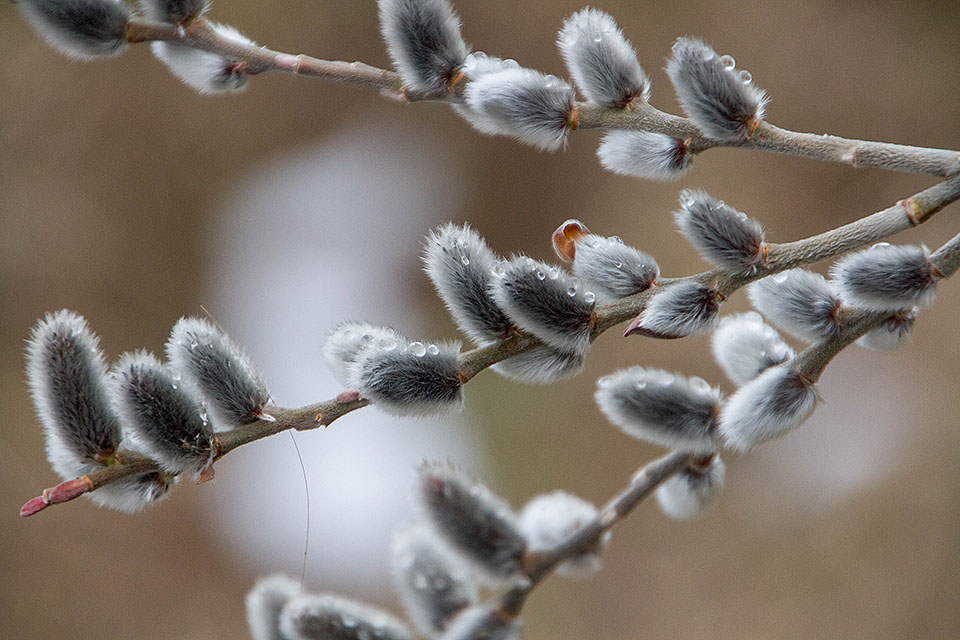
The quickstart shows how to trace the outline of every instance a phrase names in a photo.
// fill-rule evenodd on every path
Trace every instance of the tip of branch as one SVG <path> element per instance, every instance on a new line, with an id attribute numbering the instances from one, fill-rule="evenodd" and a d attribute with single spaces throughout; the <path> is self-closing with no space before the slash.
<path id="1" fill-rule="evenodd" d="M 28 500 L 20 509 L 19 514 L 22 517 L 29 517 L 45 509 L 49 504 L 43 495 Z"/>

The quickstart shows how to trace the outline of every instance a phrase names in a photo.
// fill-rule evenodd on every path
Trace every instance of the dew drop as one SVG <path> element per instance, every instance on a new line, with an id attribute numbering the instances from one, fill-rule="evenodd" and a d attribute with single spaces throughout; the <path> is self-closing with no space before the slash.
<path id="1" fill-rule="evenodd" d="M 566 292 L 568 296 L 572 297 L 576 297 L 577 291 L 576 287 L 569 287 Z"/>
<path id="2" fill-rule="evenodd" d="M 689 381 L 694 390 L 702 394 L 709 393 L 711 389 L 710 385 L 702 378 L 696 377 L 692 377 Z"/>
<path id="3" fill-rule="evenodd" d="M 647 384 L 646 380 L 638 380 L 634 385 L 637 390 L 643 390 L 646 388 Z"/>
<path id="4" fill-rule="evenodd" d="M 604 38 L 602 33 L 598 33 L 593 36 L 593 42 L 597 43 L 601 43 L 602 42 Z"/>
<path id="5" fill-rule="evenodd" d="M 464 266 L 468 266 L 470 264 L 470 260 L 469 259 L 466 255 L 462 255 L 460 259 L 460 261 Z"/>
<path id="6" fill-rule="evenodd" d="M 548 276 L 551 280 L 555 280 L 559 277 L 559 273 L 560 273 L 559 269 L 555 267 L 551 267 L 548 271 Z"/>
<path id="7" fill-rule="evenodd" d="M 500 278 L 504 276 L 506 272 L 505 266 L 503 262 L 496 262 L 491 269 L 491 273 L 496 277 Z"/>
<path id="8" fill-rule="evenodd" d="M 379 348 L 385 351 L 391 351 L 397 348 L 398 344 L 397 340 L 390 338 L 385 338 L 380 340 L 378 344 Z"/>
<path id="9" fill-rule="evenodd" d="M 739 72 L 739 78 L 742 83 L 746 85 L 751 84 L 752 80 L 752 75 L 749 71 L 744 69 Z"/>
<path id="10" fill-rule="evenodd" d="M 624 242 L 622 238 L 620 236 L 614 235 L 609 238 L 610 241 L 615 244 L 623 244 Z"/>
<path id="11" fill-rule="evenodd" d="M 546 274 L 542 271 L 537 269 L 536 274 L 536 278 L 539 280 L 545 280 L 546 276 Z"/>
<path id="12" fill-rule="evenodd" d="M 197 349 L 199 345 L 197 341 L 192 341 L 189 346 L 190 349 L 193 350 Z"/>
<path id="13" fill-rule="evenodd" d="M 736 61 L 732 56 L 727 54 L 720 57 L 720 62 L 726 70 L 732 70 L 736 65 Z"/>
<path id="14" fill-rule="evenodd" d="M 417 357 L 423 357 L 426 353 L 426 346 L 422 342 L 416 341 L 408 344 L 407 350 L 413 355 Z"/>
<path id="15" fill-rule="evenodd" d="M 488 58 L 487 54 L 481 51 L 477 51 L 472 54 L 477 60 L 484 60 Z"/>
<path id="16" fill-rule="evenodd" d="M 616 262 L 615 263 L 615 268 L 618 269 L 622 269 L 623 266 L 622 262 L 618 261 Z"/>
<path id="17" fill-rule="evenodd" d="M 789 278 L 789 274 L 785 272 L 781 272 L 773 276 L 773 281 L 778 284 L 782 284 Z"/>
<path id="18" fill-rule="evenodd" d="M 502 61 L 503 68 L 508 69 L 516 69 L 520 67 L 519 63 L 514 59 L 507 59 Z"/>
<path id="19" fill-rule="evenodd" d="M 596 299 L 596 294 L 590 291 L 588 291 L 584 293 L 584 300 L 588 303 L 594 303 Z"/>
<path id="20" fill-rule="evenodd" d="M 427 348 L 427 352 L 431 355 L 437 355 L 440 351 L 439 347 L 435 344 L 430 344 Z"/>
<path id="21" fill-rule="evenodd" d="M 695 203 L 695 199 L 691 193 L 687 191 L 681 192 L 680 201 L 681 205 L 685 207 L 690 207 Z"/>
<path id="22" fill-rule="evenodd" d="M 871 249 L 874 249 L 888 247 L 892 245 L 888 242 L 879 242 L 873 245 L 872 245 Z"/>

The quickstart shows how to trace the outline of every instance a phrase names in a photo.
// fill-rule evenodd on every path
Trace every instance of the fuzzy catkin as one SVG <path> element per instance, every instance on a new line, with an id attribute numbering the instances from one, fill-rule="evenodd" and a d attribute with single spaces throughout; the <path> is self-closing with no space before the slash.
<path id="1" fill-rule="evenodd" d="M 144 453 L 158 462 L 162 469 L 172 474 L 192 472 L 195 479 L 212 465 L 215 452 L 212 428 L 197 393 L 190 383 L 181 380 L 179 375 L 167 368 L 150 353 L 141 351 L 123 354 L 112 371 L 113 393 L 116 405 L 123 419 L 124 429 Z"/>
<path id="2" fill-rule="evenodd" d="M 725 484 L 726 468 L 720 457 L 716 455 L 705 468 L 685 468 L 662 483 L 654 493 L 660 509 L 671 518 L 682 520 L 691 519 L 704 515 L 713 508 Z"/>
<path id="3" fill-rule="evenodd" d="M 623 108 L 636 98 L 648 99 L 650 83 L 631 45 L 610 15 L 602 11 L 588 8 L 575 13 L 565 21 L 557 40 L 558 46 L 577 87 L 589 101 L 609 108 Z"/>
<path id="4" fill-rule="evenodd" d="M 728 56 L 719 57 L 707 44 L 696 38 L 681 37 L 675 43 L 666 70 L 673 84 L 682 107 L 693 122 L 709 137 L 721 141 L 742 142 L 750 137 L 752 127 L 763 118 L 767 98 L 765 93 L 753 85 L 750 75 L 736 72 L 733 59 Z"/>
<path id="5" fill-rule="evenodd" d="M 461 561 L 449 552 L 433 531 L 422 523 L 399 529 L 393 536 L 391 548 L 391 567 L 395 586 L 408 617 L 420 633 L 426 636 L 433 636 L 444 631 L 453 617 L 466 608 L 476 604 L 478 596 L 476 586 L 470 579 L 468 570 Z"/>
<path id="6" fill-rule="evenodd" d="M 460 21 L 449 2 L 445 0 L 379 0 L 378 4 L 382 33 L 392 61 L 409 89 L 430 93 L 439 91 L 451 81 L 469 53 L 469 49 L 460 35 Z"/>
<path id="7" fill-rule="evenodd" d="M 183 25 L 201 16 L 208 11 L 211 5 L 210 0 L 140 0 L 140 5 L 147 16 L 151 19 L 176 25 Z"/>
<path id="8" fill-rule="evenodd" d="M 243 351 L 220 329 L 208 321 L 200 318 L 181 318 L 173 328 L 166 346 L 167 357 L 173 367 L 179 370 L 185 379 L 196 387 L 202 395 L 218 429 L 227 429 L 268 417 L 263 410 L 270 399 L 270 395 L 258 371 Z"/>
<path id="9" fill-rule="evenodd" d="M 448 466 L 426 463 L 418 470 L 419 482 L 418 499 L 426 517 L 438 534 L 466 559 L 483 571 L 483 575 L 498 580 L 508 578 L 521 568 L 526 542 L 515 515 L 507 504 L 480 483 L 472 480 Z"/>
<path id="10" fill-rule="evenodd" d="M 377 326 L 364 322 L 347 321 L 338 325 L 326 335 L 321 348 L 321 354 L 337 381 L 346 386 L 351 386 L 350 369 L 365 349 L 376 349 L 388 351 L 400 348 L 409 343 L 409 340 L 390 327 Z"/>
<path id="11" fill-rule="evenodd" d="M 740 388 L 722 407 L 718 424 L 718 430 L 725 445 L 737 451 L 744 452 L 759 444 L 783 435 L 800 425 L 810 416 L 816 406 L 817 394 L 814 385 L 786 363 L 766 370 L 750 382 Z"/>
<path id="12" fill-rule="evenodd" d="M 405 624 L 383 611 L 366 604 L 329 594 L 306 594 L 291 599 L 281 611 L 279 628 L 281 637 L 287 640 L 413 640 L 413 636 Z"/>
<path id="13" fill-rule="evenodd" d="M 762 264 L 766 245 L 764 231 L 759 223 L 705 192 L 696 190 L 684 190 L 680 195 L 681 208 L 674 213 L 675 222 L 683 234 L 703 257 L 726 272 L 734 274 L 755 273 L 758 265 Z"/>
<path id="14" fill-rule="evenodd" d="M 669 448 L 696 453 L 710 453 L 718 449 L 716 422 L 722 395 L 700 378 L 687 378 L 663 371 L 636 366 L 613 373 L 598 380 L 594 399 L 609 421 L 631 436 Z"/>
<path id="15" fill-rule="evenodd" d="M 780 364 L 793 357 L 794 351 L 786 344 L 775 330 L 764 322 L 762 317 L 756 311 L 723 317 L 711 337 L 712 351 L 715 359 L 733 383 L 737 385 L 746 384 L 768 368 Z"/>
<path id="16" fill-rule="evenodd" d="M 526 68 L 507 68 L 503 70 L 481 75 L 467 85 L 464 96 L 465 105 L 458 108 L 458 112 L 477 130 L 492 135 L 507 135 L 543 150 L 555 150 L 565 145 L 567 133 L 573 125 L 572 119 L 575 107 L 575 96 L 572 88 L 561 79 Z"/>
<path id="17" fill-rule="evenodd" d="M 893 311 L 932 304 L 935 296 L 936 270 L 930 259 L 930 251 L 924 246 L 900 246 L 880 243 L 866 250 L 847 255 L 833 267 L 832 276 L 838 284 L 842 299 L 850 305 L 878 311 Z"/>
<path id="18" fill-rule="evenodd" d="M 466 334 L 478 345 L 505 338 L 513 324 L 493 300 L 490 293 L 494 269 L 498 267 L 501 260 L 487 245 L 483 238 L 468 225 L 456 225 L 449 223 L 438 228 L 429 235 L 425 241 L 423 255 L 424 268 L 438 293 L 459 327 Z"/>
<path id="19" fill-rule="evenodd" d="M 361 351 L 354 362 L 348 368 L 348 385 L 381 409 L 394 415 L 403 416 L 416 416 L 433 415 L 462 409 L 463 403 L 462 383 L 459 372 L 460 343 L 425 344 L 418 341 L 389 349 L 377 346 Z"/>
<path id="20" fill-rule="evenodd" d="M 596 296 L 593 292 L 583 290 L 572 277 L 559 267 L 520 256 L 506 263 L 491 285 L 491 295 L 496 303 L 517 327 L 536 336 L 545 343 L 566 353 L 583 354 L 589 349 Z"/>
<path id="21" fill-rule="evenodd" d="M 567 492 L 558 490 L 550 493 L 539 495 L 529 501 L 520 512 L 519 525 L 527 539 L 530 552 L 548 551 L 554 548 L 578 530 L 598 517 L 598 509 L 591 503 Z M 555 570 L 558 575 L 573 577 L 589 577 L 601 569 L 600 557 L 610 538 L 609 530 L 597 542 L 576 555 L 561 562 Z"/>
<path id="22" fill-rule="evenodd" d="M 656 338 L 670 339 L 707 333 L 716 326 L 721 299 L 718 289 L 693 281 L 686 281 L 669 287 L 652 297 L 636 319 L 628 327 L 624 335 L 636 333 Z"/>
<path id="23" fill-rule="evenodd" d="M 121 438 L 121 424 L 110 400 L 107 382 L 107 370 L 97 339 L 82 316 L 72 311 L 62 310 L 47 315 L 33 327 L 27 347 L 27 378 L 35 406 L 44 428 L 48 458 L 55 471 L 65 480 L 82 475 L 117 452 Z"/>
<path id="24" fill-rule="evenodd" d="M 247 623 L 254 640 L 287 640 L 280 631 L 280 620 L 281 612 L 288 602 L 302 594 L 302 589 L 298 581 L 284 575 L 278 574 L 259 579 L 253 588 L 247 595 L 245 601 Z"/>
<path id="25" fill-rule="evenodd" d="M 646 131 L 610 131 L 603 138 L 597 150 L 597 156 L 602 166 L 612 172 L 623 175 L 629 175 L 647 179 L 667 181 L 679 179 L 692 166 L 693 154 L 689 153 L 687 144 L 684 140 L 663 134 Z"/>
<path id="26" fill-rule="evenodd" d="M 116 55 L 123 51 L 127 45 L 125 33 L 131 11 L 120 0 L 17 0 L 16 5 L 33 28 L 54 48 L 68 56 L 80 59 L 87 59 Z"/>
<path id="27" fill-rule="evenodd" d="M 591 233 L 577 240 L 573 268 L 574 275 L 581 280 L 584 286 L 594 292 L 598 303 L 605 304 L 624 297 L 645 291 L 656 281 L 660 274 L 658 263 L 649 255 L 623 243 L 619 237 L 606 238 Z"/>
<path id="28" fill-rule="evenodd" d="M 754 307 L 783 330 L 805 341 L 814 342 L 831 337 L 840 330 L 839 322 L 841 306 L 841 300 L 833 285 L 820 275 L 803 269 L 792 269 L 756 281 L 748 287 L 748 295 Z"/>

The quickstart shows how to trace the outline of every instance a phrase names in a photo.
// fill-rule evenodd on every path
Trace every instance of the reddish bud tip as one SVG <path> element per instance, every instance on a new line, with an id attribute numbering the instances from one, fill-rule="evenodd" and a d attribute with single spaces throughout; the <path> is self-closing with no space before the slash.
<path id="1" fill-rule="evenodd" d="M 48 503 L 43 496 L 38 496 L 25 503 L 20 509 L 19 513 L 21 517 L 28 517 L 33 515 L 44 509 L 48 506 Z"/>
<path id="2" fill-rule="evenodd" d="M 557 256 L 562 260 L 569 262 L 573 262 L 576 255 L 576 242 L 590 233 L 589 229 L 581 221 L 574 219 L 569 219 L 561 224 L 552 234 L 552 241 L 554 250 Z"/>
<path id="3" fill-rule="evenodd" d="M 64 482 L 49 490 L 46 497 L 49 503 L 54 504 L 67 502 L 76 498 L 92 490 L 93 486 L 89 476 L 85 476 Z"/>
<path id="4" fill-rule="evenodd" d="M 360 394 L 358 390 L 348 390 L 342 392 L 336 396 L 335 400 L 340 403 L 344 403 L 353 402 L 360 398 Z M 320 418 L 318 415 L 318 422 Z"/>

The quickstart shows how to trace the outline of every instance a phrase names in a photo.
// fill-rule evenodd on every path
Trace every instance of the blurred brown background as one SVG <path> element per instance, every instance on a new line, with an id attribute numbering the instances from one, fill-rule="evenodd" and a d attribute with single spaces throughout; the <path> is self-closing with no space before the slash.
<path id="1" fill-rule="evenodd" d="M 666 275 L 690 273 L 705 266 L 673 228 L 670 215 L 680 187 L 701 187 L 761 220 L 774 242 L 811 235 L 889 205 L 933 183 L 932 179 L 733 150 L 710 151 L 679 184 L 645 182 L 605 173 L 593 157 L 599 133 L 577 132 L 564 153 L 541 154 L 507 139 L 481 137 L 443 105 L 402 105 L 358 88 L 276 75 L 256 77 L 241 96 L 202 98 L 179 84 L 139 45 L 117 59 L 81 65 L 44 47 L 10 4 L 0 7 L 0 391 L 3 420 L 0 438 L 0 638 L 247 638 L 242 597 L 265 568 L 297 574 L 303 548 L 293 544 L 277 562 L 237 548 L 231 529 L 262 530 L 264 519 L 234 525 L 216 505 L 268 501 L 243 489 L 275 480 L 259 466 L 271 445 L 256 444 L 220 463 L 214 485 L 178 487 L 168 501 L 134 517 L 97 509 L 83 499 L 22 521 L 15 513 L 22 502 L 55 483 L 23 377 L 23 340 L 41 314 L 67 306 L 87 316 L 110 356 L 141 346 L 160 351 L 171 324 L 205 304 L 260 360 L 285 348 L 283 361 L 264 367 L 278 402 L 322 400 L 329 388 L 301 397 L 281 382 L 288 370 L 308 392 L 323 373 L 315 347 L 285 333 L 285 321 L 311 324 L 318 336 L 339 318 L 366 311 L 364 299 L 384 290 L 378 317 L 405 306 L 399 328 L 413 334 L 453 337 L 454 328 L 418 267 L 419 239 L 438 222 L 470 220 L 500 252 L 521 251 L 550 260 L 549 233 L 563 218 L 580 217 L 596 232 L 616 235 L 656 255 Z M 960 527 L 958 282 L 944 282 L 936 305 L 921 315 L 913 344 L 892 356 L 849 348 L 822 379 L 823 405 L 803 429 L 746 457 L 728 456 L 728 488 L 717 510 L 697 523 L 671 523 L 648 503 L 616 531 L 601 574 L 586 582 L 552 578 L 531 598 L 524 615 L 528 638 L 960 638 Z M 654 80 L 653 104 L 676 112 L 674 95 L 661 68 L 676 35 L 696 34 L 737 59 L 770 94 L 769 120 L 792 129 L 957 149 L 960 145 L 960 4 L 953 2 L 650 2 L 605 0 Z M 700 376 L 730 389 L 710 357 L 707 338 L 663 343 L 608 334 L 595 345 L 586 371 L 574 381 L 545 388 L 516 386 L 490 372 L 468 386 L 466 413 L 438 437 L 475 443 L 483 478 L 517 507 L 537 493 L 562 488 L 599 503 L 616 491 L 639 464 L 659 453 L 606 425 L 590 398 L 595 378 L 616 368 L 640 363 Z M 217 2 L 212 16 L 277 49 L 386 66 L 373 1 L 279 2 Z M 457 4 L 472 46 L 550 72 L 563 72 L 553 41 L 560 24 L 581 3 L 514 1 Z M 310 564 L 307 585 L 398 607 L 388 588 Z M 937 246 L 958 231 L 959 204 L 896 240 Z M 299 440 L 331 452 L 339 432 L 362 432 L 376 412 L 367 409 Z M 317 523 L 338 521 L 323 495 L 339 493 L 335 484 L 312 487 Z M 303 491 L 294 482 L 289 501 L 292 540 L 302 540 Z M 325 308 L 322 322 L 285 305 L 303 294 Z M 309 554 L 356 562 L 329 536 Z M 351 288 L 352 272 L 362 261 L 379 288 Z M 296 456 L 286 447 L 275 454 L 298 480 Z M 727 313 L 748 308 L 742 291 L 724 306 Z M 284 270 L 291 253 L 304 262 L 303 274 Z M 321 270 L 324 258 L 349 249 L 351 256 Z M 417 458 L 435 454 L 429 430 Z M 332 465 L 306 456 L 307 468 Z M 375 497 L 355 490 L 352 504 Z M 335 459 L 366 452 L 344 449 Z"/>

